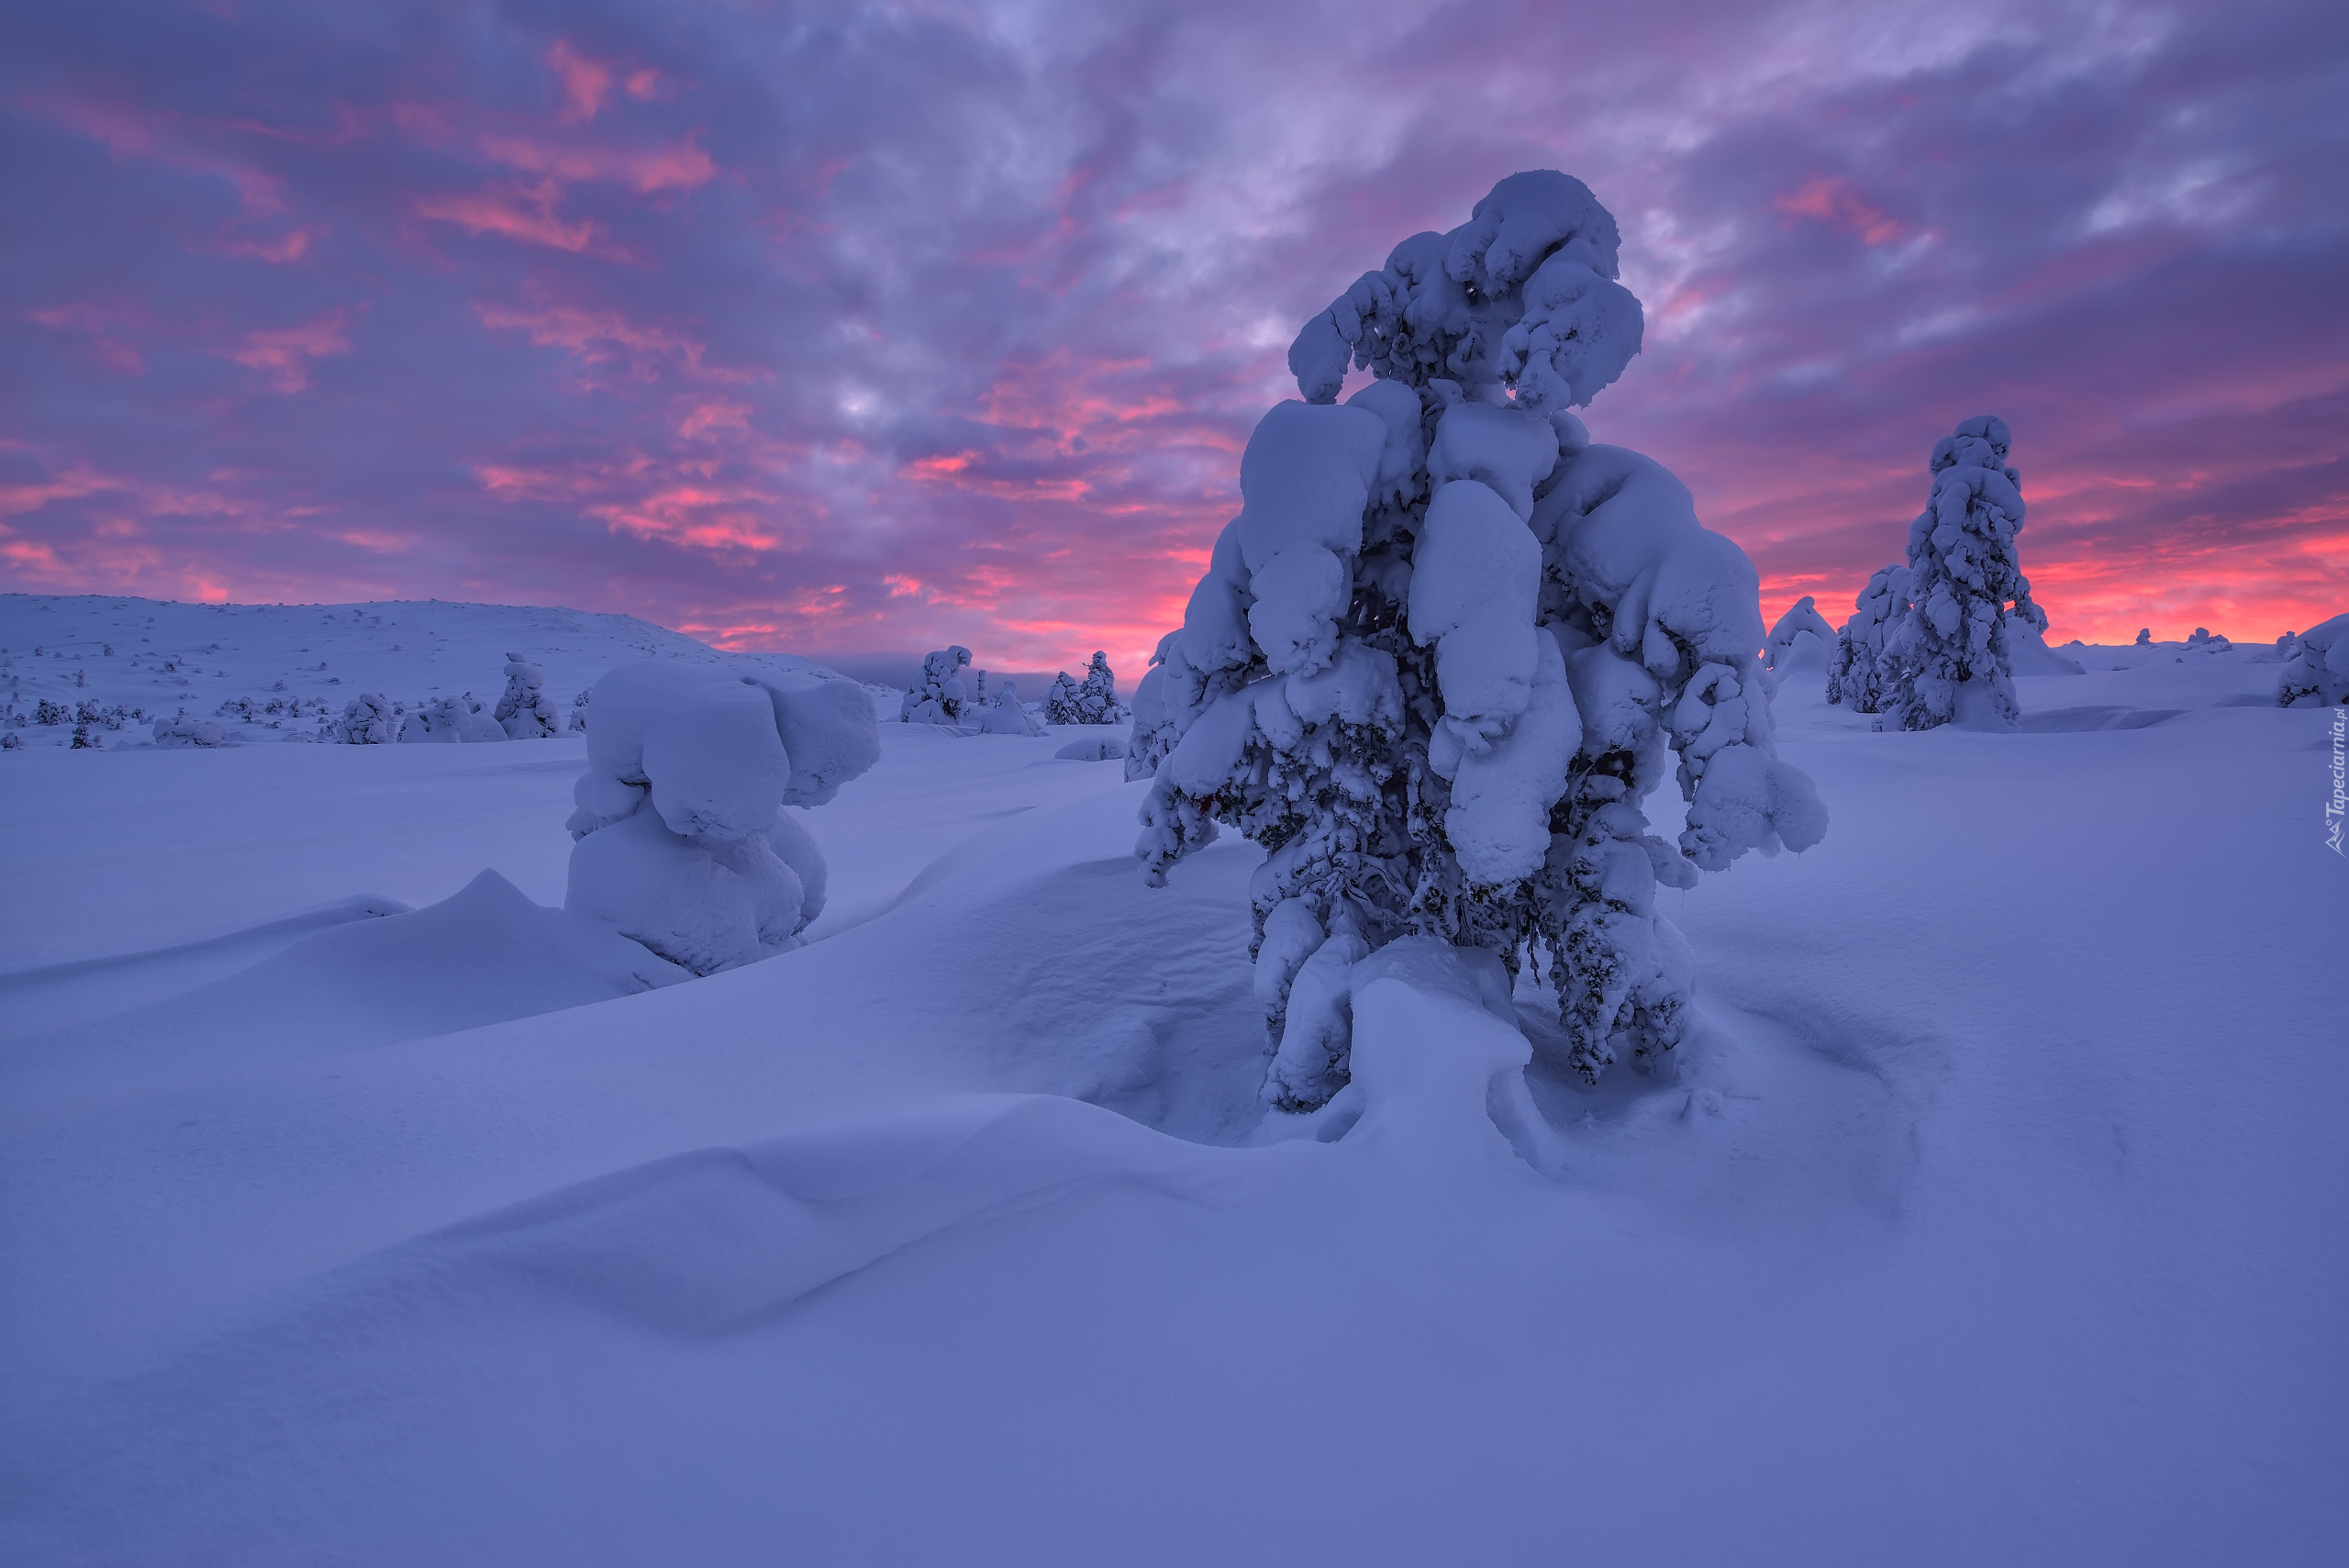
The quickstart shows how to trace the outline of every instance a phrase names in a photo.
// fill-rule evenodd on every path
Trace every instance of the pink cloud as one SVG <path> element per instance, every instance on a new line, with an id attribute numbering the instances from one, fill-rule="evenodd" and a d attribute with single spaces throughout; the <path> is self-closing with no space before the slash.
<path id="1" fill-rule="evenodd" d="M 346 328 L 347 312 L 339 308 L 305 324 L 288 328 L 247 331 L 235 348 L 220 350 L 221 356 L 263 373 L 276 392 L 291 395 L 307 388 L 310 361 L 351 351 Z"/>
<path id="2" fill-rule="evenodd" d="M 586 251 L 596 245 L 601 230 L 592 221 L 566 222 L 555 216 L 552 206 L 562 194 L 558 183 L 550 180 L 512 191 L 489 190 L 420 197 L 413 207 L 418 217 L 457 224 L 475 235 L 493 234 L 521 242 L 574 253 Z"/>
<path id="3" fill-rule="evenodd" d="M 557 74 L 563 100 L 561 122 L 567 124 L 583 124 L 594 119 L 612 88 L 613 73 L 610 68 L 576 51 L 567 40 L 558 39 L 547 55 L 547 63 Z"/>
<path id="4" fill-rule="evenodd" d="M 1899 239 L 1906 230 L 1901 222 L 1878 209 L 1860 195 L 1849 181 L 1834 176 L 1813 172 L 1794 192 L 1775 196 L 1773 204 L 1776 209 L 1794 216 L 1812 218 L 1857 234 L 1865 245 L 1874 247 Z"/>
<path id="5" fill-rule="evenodd" d="M 691 190 L 710 181 L 716 166 L 706 151 L 690 140 L 666 147 L 651 149 L 611 148 L 580 144 L 552 145 L 518 135 L 485 135 L 481 141 L 482 151 L 493 161 L 525 172 L 572 183 L 607 182 L 622 183 L 641 195 L 669 189 Z"/>

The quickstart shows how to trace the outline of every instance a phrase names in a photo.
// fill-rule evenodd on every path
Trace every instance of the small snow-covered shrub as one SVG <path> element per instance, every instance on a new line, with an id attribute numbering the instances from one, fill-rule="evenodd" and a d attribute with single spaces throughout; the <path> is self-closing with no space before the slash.
<path id="1" fill-rule="evenodd" d="M 2279 676 L 2277 695 L 2279 706 L 2349 706 L 2349 612 L 2329 619 L 2299 634 Z"/>
<path id="2" fill-rule="evenodd" d="M 1828 703 L 1848 706 L 1859 713 L 1879 712 L 1885 694 L 1885 652 L 1892 630 L 1909 611 L 1910 573 L 1908 566 L 1897 564 L 1879 569 L 1855 601 L 1854 613 L 1838 635 L 1826 690 Z"/>
<path id="3" fill-rule="evenodd" d="M 2153 645 L 2149 628 L 2141 628 L 2134 639 L 2134 646 L 2141 647 L 2145 647 Z"/>
<path id="4" fill-rule="evenodd" d="M 1929 506 L 1912 522 L 1909 534 L 1910 607 L 1887 638 L 1883 711 L 1887 721 L 1908 730 L 1927 729 L 1956 721 L 1971 728 L 2012 728 L 2021 716 L 2012 684 L 2007 626 L 2010 615 L 2043 633 L 2047 617 L 2030 598 L 2030 584 L 2019 570 L 2015 542 L 2026 514 L 2015 469 L 2006 464 L 2011 439 L 2005 422 L 1991 416 L 1963 420 L 1953 434 L 1936 442 L 1929 465 L 1933 483 Z"/>
<path id="5" fill-rule="evenodd" d="M 797 946 L 798 933 L 822 910 L 825 884 L 824 859 L 791 808 L 821 806 L 878 758 L 879 740 L 874 710 L 861 685 L 828 673 L 729 672 L 667 662 L 645 662 L 611 671 L 596 683 L 587 762 L 567 827 L 574 840 L 565 906 L 600 918 L 658 954 L 701 975 Z"/>
<path id="6" fill-rule="evenodd" d="M 72 717 L 72 711 L 69 707 L 44 697 L 38 701 L 34 717 L 36 723 L 44 726 L 58 726 L 68 722 Z"/>
<path id="7" fill-rule="evenodd" d="M 1765 640 L 1764 656 L 1765 667 L 1777 673 L 1798 669 L 1826 669 L 1837 640 L 1837 633 L 1818 610 L 1813 596 L 1805 595 L 1782 616 Z"/>
<path id="8" fill-rule="evenodd" d="M 226 746 L 233 743 L 228 730 L 220 724 L 182 717 L 154 721 L 152 731 L 155 745 L 165 747 L 195 747 L 210 748 Z"/>
<path id="9" fill-rule="evenodd" d="M 402 743 L 474 743 L 508 740 L 507 731 L 467 694 L 422 706 L 406 717 L 397 736 Z"/>
<path id="10" fill-rule="evenodd" d="M 973 699 L 960 672 L 971 666 L 971 651 L 958 645 L 926 655 L 919 684 L 907 694 L 898 715 L 902 722 L 950 725 L 961 723 Z"/>
<path id="11" fill-rule="evenodd" d="M 0 750 L 22 750 L 23 743 L 19 736 L 12 730 L 0 737 Z"/>
<path id="12" fill-rule="evenodd" d="M 1306 401 L 1279 403 L 1259 422 L 1240 463 L 1243 509 L 1216 542 L 1208 567 L 1137 695 L 1130 771 L 1156 762 L 1137 851 L 1152 882 L 1229 823 L 1269 851 L 1252 888 L 1258 990 L 1275 1042 L 1266 1097 L 1288 1111 L 1324 1105 L 1349 1078 L 1351 966 L 1399 936 L 1426 936 L 1549 972 L 1575 1068 L 1592 1078 L 1622 1056 L 1653 1057 L 1683 1038 L 1693 974 L 1687 945 L 1654 906 L 1658 884 L 1685 887 L 1752 849 L 1806 848 L 1822 837 L 1826 817 L 1806 776 L 1776 758 L 1755 572 L 1737 545 L 1699 525 L 1688 490 L 1651 459 L 1591 441 L 1573 413 L 1618 376 L 1641 342 L 1640 303 L 1617 283 L 1616 223 L 1579 182 L 1544 171 L 1505 178 L 1451 234 L 1414 236 L 1303 329 L 1289 356 Z M 1640 803 L 1669 775 L 1689 805 L 1677 848 L 1652 835 Z M 1350 361 L 1376 378 L 1341 406 L 1334 403 Z"/>
<path id="13" fill-rule="evenodd" d="M 2207 651 L 2212 652 L 2223 652 L 2232 651 L 2232 646 L 2231 640 L 2222 635 L 2212 634 L 2206 628 L 2197 627 L 2186 641 L 2188 651 Z"/>
<path id="14" fill-rule="evenodd" d="M 395 742 L 399 737 L 400 722 L 392 704 L 381 694 L 367 693 L 345 704 L 340 717 L 328 719 L 321 729 L 320 738 L 334 742 L 355 744 L 379 744 Z"/>
<path id="15" fill-rule="evenodd" d="M 102 742 L 98 737 L 93 735 L 87 723 L 76 724 L 71 737 L 70 749 L 103 749 Z"/>
<path id="16" fill-rule="evenodd" d="M 1058 675 L 1045 701 L 1045 720 L 1054 724 L 1119 724 L 1130 717 L 1128 710 L 1117 701 L 1114 676 L 1107 662 L 1105 651 L 1097 651 L 1092 656 L 1085 677 L 1081 684 L 1063 672 Z"/>
<path id="17" fill-rule="evenodd" d="M 996 700 L 981 711 L 980 727 L 983 733 L 1036 738 L 1044 734 L 1044 728 L 1026 709 L 1018 697 L 1015 681 L 1006 679 Z"/>
<path id="18" fill-rule="evenodd" d="M 523 661 L 519 654 L 508 651 L 504 668 L 506 685 L 491 717 L 507 737 L 517 740 L 548 738 L 562 733 L 562 717 L 543 690 L 544 675 L 540 666 Z"/>

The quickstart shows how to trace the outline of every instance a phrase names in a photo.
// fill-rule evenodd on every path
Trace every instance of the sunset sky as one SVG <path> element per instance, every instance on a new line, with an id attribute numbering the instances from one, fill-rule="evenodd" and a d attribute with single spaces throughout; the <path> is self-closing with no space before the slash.
<path id="1" fill-rule="evenodd" d="M 841 654 L 964 643 L 997 667 L 1071 667 L 1102 646 L 1130 684 L 1237 504 L 1238 450 L 1266 406 L 1294 393 L 1283 359 L 1297 327 L 1411 231 L 1454 227 L 1499 175 L 1549 166 L 1583 178 L 1622 224 L 1624 280 L 1647 307 L 1646 350 L 1585 415 L 1595 435 L 1661 459 L 1761 569 L 1765 616 L 1809 592 L 1839 625 L 1870 570 L 1900 555 L 1934 439 L 1978 412 L 2007 418 L 2030 510 L 2021 555 L 2060 642 L 2213 629 L 2266 640 L 2349 607 L 2349 10 L 2341 6 L 1341 5 L 444 5 L 76 2 L 9 7 L 0 37 L 0 589 L 258 601 L 440 597 L 628 612 L 729 645 Z"/>

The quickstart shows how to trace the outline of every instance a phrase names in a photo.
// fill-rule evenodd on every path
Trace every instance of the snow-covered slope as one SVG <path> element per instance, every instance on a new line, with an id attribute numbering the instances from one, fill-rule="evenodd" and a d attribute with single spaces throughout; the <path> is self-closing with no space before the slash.
<path id="1" fill-rule="evenodd" d="M 1220 841 L 1149 891 L 1130 857 L 1141 786 L 1038 740 L 883 725 L 883 762 L 807 820 L 833 870 L 834 900 L 809 947 L 732 973 L 449 1034 L 409 997 L 371 1033 L 348 1019 L 376 987 L 434 984 L 429 964 L 312 983 L 390 920 L 347 903 L 272 933 L 247 928 L 363 893 L 433 906 L 489 865 L 541 904 L 557 897 L 576 740 L 495 748 L 292 748 L 0 757 L 6 951 L 52 967 L 0 980 L 0 1004 L 45 1009 L 0 1050 L 0 1557 L 27 1562 L 2325 1562 L 2349 1440 L 2336 1302 L 2349 1250 L 2338 971 L 2349 875 L 2322 842 L 2331 717 L 2265 703 L 2276 668 L 2248 656 L 2067 649 L 2088 674 L 2021 679 L 2023 734 L 1873 734 L 1797 669 L 1781 681 L 1782 743 L 1834 814 L 1825 843 L 1716 877 L 1669 909 L 1703 955 L 1698 1028 L 1665 1078 L 1612 1075 L 1595 1092 L 1537 1059 L 1511 1099 L 1508 1029 L 1440 987 L 1362 993 L 1362 1119 L 1265 1146 L 1254 1101 L 1264 1051 L 1246 951 L 1251 845 Z M 518 931 L 529 915 L 477 889 L 433 930 Z M 254 1024 L 233 1052 L 206 1047 L 244 995 Z"/>
<path id="2" fill-rule="evenodd" d="M 702 662 L 738 659 L 790 670 L 813 662 L 784 654 L 723 654 L 691 638 L 629 617 L 551 608 L 423 601 L 326 606 L 214 606 L 126 598 L 0 594 L 0 723 L 9 711 L 30 717 L 44 698 L 68 707 L 138 709 L 153 717 L 214 718 L 232 702 L 246 702 L 253 717 L 230 715 L 231 733 L 242 741 L 314 738 L 320 708 L 336 713 L 362 692 L 376 692 L 413 708 L 421 702 L 467 693 L 493 704 L 505 684 L 501 668 L 510 651 L 543 667 L 549 696 L 562 707 L 614 664 L 651 657 Z M 72 724 L 18 728 L 23 744 L 67 744 Z M 148 741 L 148 726 L 137 722 L 97 734 L 108 747 Z M 268 712 L 272 701 L 301 712 Z"/>

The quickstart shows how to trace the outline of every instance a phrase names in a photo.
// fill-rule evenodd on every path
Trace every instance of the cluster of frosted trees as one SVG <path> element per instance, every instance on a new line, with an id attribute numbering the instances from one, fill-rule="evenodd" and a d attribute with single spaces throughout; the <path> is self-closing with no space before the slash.
<path id="1" fill-rule="evenodd" d="M 494 706 L 485 706 L 469 694 L 419 702 L 413 710 L 377 693 L 366 693 L 347 703 L 341 715 L 328 718 L 320 729 L 320 740 L 351 744 L 406 743 L 474 743 L 553 737 L 564 731 L 561 712 L 545 694 L 543 669 L 509 651 L 503 670 L 507 684 Z"/>
<path id="2" fill-rule="evenodd" d="M 1872 576 L 1838 640 L 1827 692 L 1828 701 L 1881 716 L 1880 727 L 1915 730 L 1958 722 L 1970 728 L 2011 728 L 2020 716 L 2011 678 L 2010 619 L 2041 634 L 2048 624 L 2019 567 L 2016 540 L 2025 520 L 2019 473 L 2007 463 L 2011 434 L 2002 419 L 1977 416 L 1935 444 L 1929 462 L 1932 487 L 1928 506 L 1909 526 L 1907 564 L 1885 567 Z"/>
<path id="3" fill-rule="evenodd" d="M 1406 934 L 1489 951 L 1554 987 L 1574 1066 L 1593 1078 L 1611 1062 L 1668 1051 L 1687 1029 L 1693 969 L 1686 943 L 1655 906 L 1659 886 L 1687 887 L 1751 850 L 1804 849 L 1822 837 L 1826 817 L 1806 776 L 1776 757 L 1753 569 L 1735 544 L 1699 525 L 1687 489 L 1649 458 L 1592 441 L 1572 412 L 1616 379 L 1642 340 L 1642 307 L 1618 282 L 1616 223 L 1578 181 L 1549 171 L 1505 178 L 1453 232 L 1413 236 L 1304 328 L 1288 357 L 1305 401 L 1278 404 L 1258 424 L 1241 462 L 1241 511 L 1218 539 L 1208 567 L 1136 695 L 1129 772 L 1152 777 L 1138 853 L 1154 882 L 1228 824 L 1267 850 L 1252 891 L 1257 984 L 1275 1044 L 1267 1096 L 1291 1111 L 1324 1105 L 1350 1078 L 1349 972 L 1375 950 Z M 1669 778 L 1687 802 L 1687 828 L 1670 843 L 1651 832 L 1642 801 Z M 1342 405 L 1335 400 L 1350 364 L 1375 378 Z"/>
<path id="4" fill-rule="evenodd" d="M 1046 721 L 1055 724 L 1112 725 L 1125 722 L 1130 714 L 1117 698 L 1114 676 L 1103 651 L 1094 652 L 1082 683 L 1061 672 L 1043 702 Z"/>

